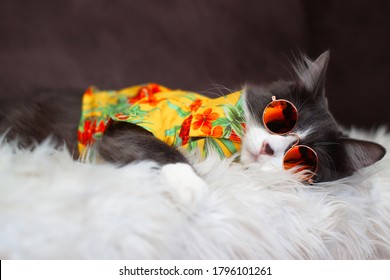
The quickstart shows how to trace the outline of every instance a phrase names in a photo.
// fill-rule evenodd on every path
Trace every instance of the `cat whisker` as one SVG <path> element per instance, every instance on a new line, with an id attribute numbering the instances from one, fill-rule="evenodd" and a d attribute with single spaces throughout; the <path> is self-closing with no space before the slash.
<path id="1" fill-rule="evenodd" d="M 294 69 L 294 67 L 295 63 L 287 56 L 289 55 L 283 54 L 282 54 L 288 62 L 289 63 L 288 67 L 286 64 L 282 63 L 279 64 L 289 73 L 291 80 L 295 80 L 297 75 L 296 73 L 296 69 Z M 291 50 L 291 54 L 295 62 L 297 59 L 293 52 Z M 291 66 L 292 66 L 294 71 L 291 71 Z"/>
<path id="2" fill-rule="evenodd" d="M 218 93 L 212 92 L 214 91 L 209 91 L 210 89 L 202 91 L 199 93 L 203 95 L 208 94 L 209 97 L 213 98 L 217 98 L 228 95 L 229 94 Z M 235 106 L 235 104 L 229 100 L 226 100 L 226 104 L 231 104 L 229 105 Z"/>
<path id="3" fill-rule="evenodd" d="M 200 91 L 200 94 L 204 95 L 207 94 L 211 97 L 217 98 L 223 96 L 219 93 L 215 93 L 217 92 L 211 91 L 212 90 L 215 88 L 210 88 L 202 91 Z"/>
<path id="4" fill-rule="evenodd" d="M 216 98 L 223 96 L 224 96 L 233 92 L 235 92 L 234 91 L 222 85 L 214 84 L 213 83 L 214 87 L 209 88 L 199 92 L 202 94 L 204 94 L 206 93 Z M 218 93 L 213 91 L 214 90 L 218 90 Z M 222 91 L 225 90 L 225 92 Z"/>
<path id="5" fill-rule="evenodd" d="M 228 92 L 228 93 L 232 93 L 236 91 L 235 90 L 227 88 L 227 87 L 221 84 L 216 84 L 216 83 L 214 84 L 217 88 L 222 89 Z"/>
<path id="6" fill-rule="evenodd" d="M 302 109 L 302 108 L 305 104 L 310 98 L 311 97 L 307 97 L 302 103 L 298 103 L 296 104 L 300 104 L 297 109 L 298 109 L 298 111 Z"/>
<path id="7" fill-rule="evenodd" d="M 215 89 L 219 91 L 219 95 L 217 96 L 223 96 L 229 93 L 231 93 L 235 91 L 231 89 L 230 89 L 225 86 L 224 86 L 221 84 L 219 84 L 210 77 L 208 75 L 208 79 L 213 87 L 213 88 L 210 89 Z M 228 93 L 225 93 L 221 90 L 224 90 Z"/>

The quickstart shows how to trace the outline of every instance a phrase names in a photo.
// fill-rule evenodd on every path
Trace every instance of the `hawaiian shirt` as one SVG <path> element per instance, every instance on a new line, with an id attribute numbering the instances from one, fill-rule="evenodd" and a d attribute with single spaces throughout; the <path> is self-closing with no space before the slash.
<path id="1" fill-rule="evenodd" d="M 221 157 L 228 157 L 240 150 L 241 142 L 245 126 L 242 95 L 240 91 L 216 98 L 209 98 L 196 93 L 180 90 L 172 90 L 157 84 L 148 84 L 130 87 L 117 91 L 103 91 L 93 87 L 88 88 L 82 98 L 82 114 L 78 130 L 78 145 L 80 156 L 84 157 L 88 148 L 101 138 L 110 120 L 127 122 L 138 125 L 150 132 L 156 137 L 171 146 L 190 151 L 198 148 L 205 157 L 212 150 L 216 151 Z"/>

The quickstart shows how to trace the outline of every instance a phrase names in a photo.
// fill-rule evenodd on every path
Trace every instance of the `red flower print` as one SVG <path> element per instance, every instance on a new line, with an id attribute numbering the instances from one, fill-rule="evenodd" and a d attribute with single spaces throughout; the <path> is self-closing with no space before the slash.
<path id="1" fill-rule="evenodd" d="M 213 127 L 212 134 L 211 133 L 212 137 L 214 137 L 218 138 L 222 137 L 223 132 L 223 128 L 220 126 L 216 126 L 214 129 Z"/>
<path id="2" fill-rule="evenodd" d="M 203 114 L 196 114 L 195 116 L 195 120 L 196 120 L 193 124 L 193 129 L 196 130 L 200 128 L 203 133 L 207 135 L 211 135 L 212 123 L 214 121 L 219 118 L 219 114 L 217 113 L 212 113 L 212 108 L 208 108 L 204 110 Z"/>
<path id="3" fill-rule="evenodd" d="M 182 144 L 183 146 L 187 144 L 190 137 L 189 134 L 191 124 L 193 117 L 191 114 L 189 117 L 188 117 L 184 120 L 179 133 L 179 136 L 182 140 Z"/>
<path id="4" fill-rule="evenodd" d="M 155 95 L 156 93 L 161 92 L 159 85 L 155 84 L 149 84 L 146 86 L 144 86 L 139 89 L 137 94 L 135 97 L 131 98 L 128 99 L 128 103 L 132 104 L 141 100 L 144 100 L 139 103 L 143 104 L 149 104 L 153 106 L 155 106 L 161 101 L 165 99 L 157 99 Z"/>
<path id="5" fill-rule="evenodd" d="M 231 134 L 229 138 L 229 140 L 239 142 L 241 142 L 241 138 L 236 134 L 234 130 L 233 131 L 232 129 Z"/>
<path id="6" fill-rule="evenodd" d="M 233 131 L 232 129 L 231 134 L 229 138 L 229 140 L 239 142 L 241 142 L 241 138 L 238 136 L 234 130 Z M 246 124 L 245 123 L 241 123 L 242 128 L 243 126 L 243 130 L 244 132 L 246 128 Z"/>
<path id="7" fill-rule="evenodd" d="M 84 129 L 82 133 L 79 129 L 78 134 L 78 140 L 81 144 L 85 145 L 89 145 L 93 143 L 94 141 L 93 135 L 99 132 L 103 133 L 105 130 L 106 126 L 103 120 L 97 126 L 97 122 L 95 119 L 92 123 L 91 120 L 86 120 L 84 124 Z"/>
<path id="8" fill-rule="evenodd" d="M 90 95 L 88 96 L 93 95 L 93 91 L 92 87 L 88 87 L 88 88 L 85 92 L 84 94 L 86 95 Z"/>
<path id="9" fill-rule="evenodd" d="M 122 113 L 118 113 L 114 115 L 118 120 L 127 120 L 129 117 L 130 116 Z"/>
<path id="10" fill-rule="evenodd" d="M 202 100 L 198 99 L 196 99 L 189 107 L 192 112 L 194 112 L 199 109 L 199 108 L 202 104 Z"/>
<path id="11" fill-rule="evenodd" d="M 243 130 L 245 133 L 246 129 L 246 124 L 245 123 L 241 123 L 242 128 L 243 126 Z"/>

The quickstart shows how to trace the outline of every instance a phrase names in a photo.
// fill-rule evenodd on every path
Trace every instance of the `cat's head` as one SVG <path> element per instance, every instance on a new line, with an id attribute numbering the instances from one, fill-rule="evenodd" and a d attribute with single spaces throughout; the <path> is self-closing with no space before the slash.
<path id="1" fill-rule="evenodd" d="M 246 86 L 244 90 L 245 101 L 244 108 L 246 116 L 246 132 L 243 138 L 241 161 L 245 163 L 257 162 L 262 164 L 264 168 L 282 168 L 283 157 L 285 153 L 296 141 L 296 136 L 289 135 L 283 136 L 271 134 L 265 129 L 262 119 L 264 109 L 272 100 L 272 95 L 279 99 L 286 99 L 295 105 L 298 110 L 298 121 L 294 131 L 300 137 L 300 144 L 310 146 L 318 155 L 318 167 L 317 174 L 314 178 L 315 182 L 331 181 L 348 176 L 361 168 L 369 166 L 382 158 L 386 151 L 381 145 L 371 142 L 348 138 L 342 131 L 329 111 L 324 86 L 326 73 L 329 57 L 329 52 L 325 52 L 313 62 L 305 57 L 295 68 L 297 76 L 294 81 L 279 81 L 265 87 L 253 86 Z"/>

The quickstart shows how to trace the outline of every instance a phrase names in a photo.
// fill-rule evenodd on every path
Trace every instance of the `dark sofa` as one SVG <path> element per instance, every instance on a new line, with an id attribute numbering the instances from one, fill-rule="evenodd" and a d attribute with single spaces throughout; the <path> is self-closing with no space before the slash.
<path id="1" fill-rule="evenodd" d="M 263 83 L 280 78 L 287 78 L 291 76 L 290 60 L 301 51 L 314 58 L 326 49 L 330 49 L 331 55 L 327 84 L 330 107 L 337 120 L 346 126 L 374 127 L 380 124 L 390 124 L 390 80 L 390 31 L 390 2 L 385 0 L 370 1 L 248 0 L 47 0 L 0 0 L 0 100 L 14 100 L 33 93 L 37 88 L 62 89 L 70 88 L 82 91 L 92 84 L 104 89 L 115 89 L 146 82 L 156 82 L 174 88 L 190 89 L 208 94 L 218 93 L 218 84 L 235 89 L 246 82 Z"/>

